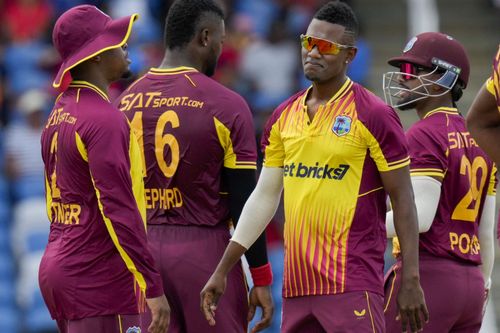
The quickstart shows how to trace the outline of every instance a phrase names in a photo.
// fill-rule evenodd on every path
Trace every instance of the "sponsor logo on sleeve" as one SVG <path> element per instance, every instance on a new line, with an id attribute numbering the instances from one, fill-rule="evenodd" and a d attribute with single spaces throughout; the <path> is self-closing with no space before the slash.
<path id="1" fill-rule="evenodd" d="M 141 331 L 140 327 L 132 326 L 134 327 L 129 327 L 126 331 L 126 333 L 141 333 Z"/>

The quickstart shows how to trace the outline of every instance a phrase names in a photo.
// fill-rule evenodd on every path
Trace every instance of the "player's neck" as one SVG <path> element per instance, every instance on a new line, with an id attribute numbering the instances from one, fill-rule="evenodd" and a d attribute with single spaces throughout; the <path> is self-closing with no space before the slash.
<path id="1" fill-rule="evenodd" d="M 197 61 L 190 56 L 189 52 L 185 52 L 184 50 L 180 51 L 175 51 L 167 50 L 161 63 L 159 67 L 161 69 L 168 69 L 180 67 L 191 67 L 196 69 L 201 72 L 202 70 L 202 65 L 200 61 Z"/>
<path id="2" fill-rule="evenodd" d="M 322 82 L 313 82 L 313 87 L 311 90 L 310 98 L 319 101 L 324 101 L 325 103 L 331 99 L 341 88 L 344 84 L 347 79 L 345 75 L 334 78 L 330 80 Z"/>
<path id="3" fill-rule="evenodd" d="M 430 112 L 439 108 L 453 108 L 454 106 L 452 100 L 449 98 L 445 98 L 436 97 L 432 98 L 427 98 L 423 104 L 417 106 L 416 110 L 418 115 L 420 119 L 422 119 Z"/>
<path id="4" fill-rule="evenodd" d="M 91 71 L 85 72 L 87 71 L 81 71 L 75 74 L 74 76 L 72 72 L 73 77 L 73 81 L 85 81 L 97 87 L 98 88 L 107 95 L 108 95 L 108 88 L 111 83 L 103 76 L 105 75 L 97 75 Z"/>

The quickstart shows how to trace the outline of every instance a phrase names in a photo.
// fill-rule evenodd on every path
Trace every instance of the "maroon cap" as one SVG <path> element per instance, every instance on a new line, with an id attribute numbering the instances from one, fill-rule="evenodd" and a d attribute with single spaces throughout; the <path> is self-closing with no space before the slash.
<path id="1" fill-rule="evenodd" d="M 406 45 L 401 56 L 396 57 L 389 59 L 388 63 L 393 66 L 398 67 L 405 62 L 410 63 L 431 69 L 434 68 L 437 60 L 443 61 L 459 68 L 460 69 L 459 78 L 465 86 L 467 86 L 470 70 L 469 60 L 466 52 L 463 46 L 455 39 L 448 35 L 436 32 L 425 32 L 413 37 Z"/>
<path id="2" fill-rule="evenodd" d="M 98 54 L 111 49 L 123 46 L 126 42 L 131 32 L 132 23 L 138 18 L 137 14 L 114 20 L 96 7 L 91 5 L 81 5 L 72 8 L 61 15 L 56 22 L 53 31 L 53 42 L 62 59 L 62 63 L 53 83 L 54 88 L 59 88 L 65 76 L 70 69 Z"/>

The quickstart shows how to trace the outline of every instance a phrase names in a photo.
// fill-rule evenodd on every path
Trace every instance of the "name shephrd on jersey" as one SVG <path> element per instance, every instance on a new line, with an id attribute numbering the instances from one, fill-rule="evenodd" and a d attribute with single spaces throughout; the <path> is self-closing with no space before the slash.
<path id="1" fill-rule="evenodd" d="M 183 206 L 183 200 L 181 191 L 176 187 L 172 188 L 145 188 L 146 208 L 149 209 L 153 209 L 158 208 L 162 209 L 167 210 L 174 208 L 178 208 Z"/>
<path id="2" fill-rule="evenodd" d="M 314 166 L 310 166 L 306 165 L 301 162 L 299 162 L 297 166 L 294 162 L 284 166 L 284 176 L 287 177 L 305 178 L 326 179 L 342 180 L 345 175 L 351 166 L 345 164 L 341 164 L 337 167 L 331 167 L 327 164 L 320 166 L 318 161 Z"/>
<path id="3" fill-rule="evenodd" d="M 119 107 L 120 111 L 128 111 L 132 109 L 153 108 L 184 106 L 194 108 L 202 109 L 204 106 L 204 102 L 200 101 L 194 100 L 187 96 L 176 96 L 162 97 L 161 92 L 148 92 L 144 93 L 141 92 L 137 93 L 132 93 L 124 96 L 121 100 Z"/>

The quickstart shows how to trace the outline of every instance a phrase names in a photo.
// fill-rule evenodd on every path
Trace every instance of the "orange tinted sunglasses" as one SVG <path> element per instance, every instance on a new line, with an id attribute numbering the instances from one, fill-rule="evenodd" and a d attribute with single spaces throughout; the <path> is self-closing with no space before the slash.
<path id="1" fill-rule="evenodd" d="M 351 48 L 351 46 L 347 46 L 323 39 L 302 34 L 300 37 L 302 47 L 309 52 L 316 46 L 318 50 L 321 54 L 328 55 L 335 55 L 339 54 L 342 49 L 346 49 Z"/>

